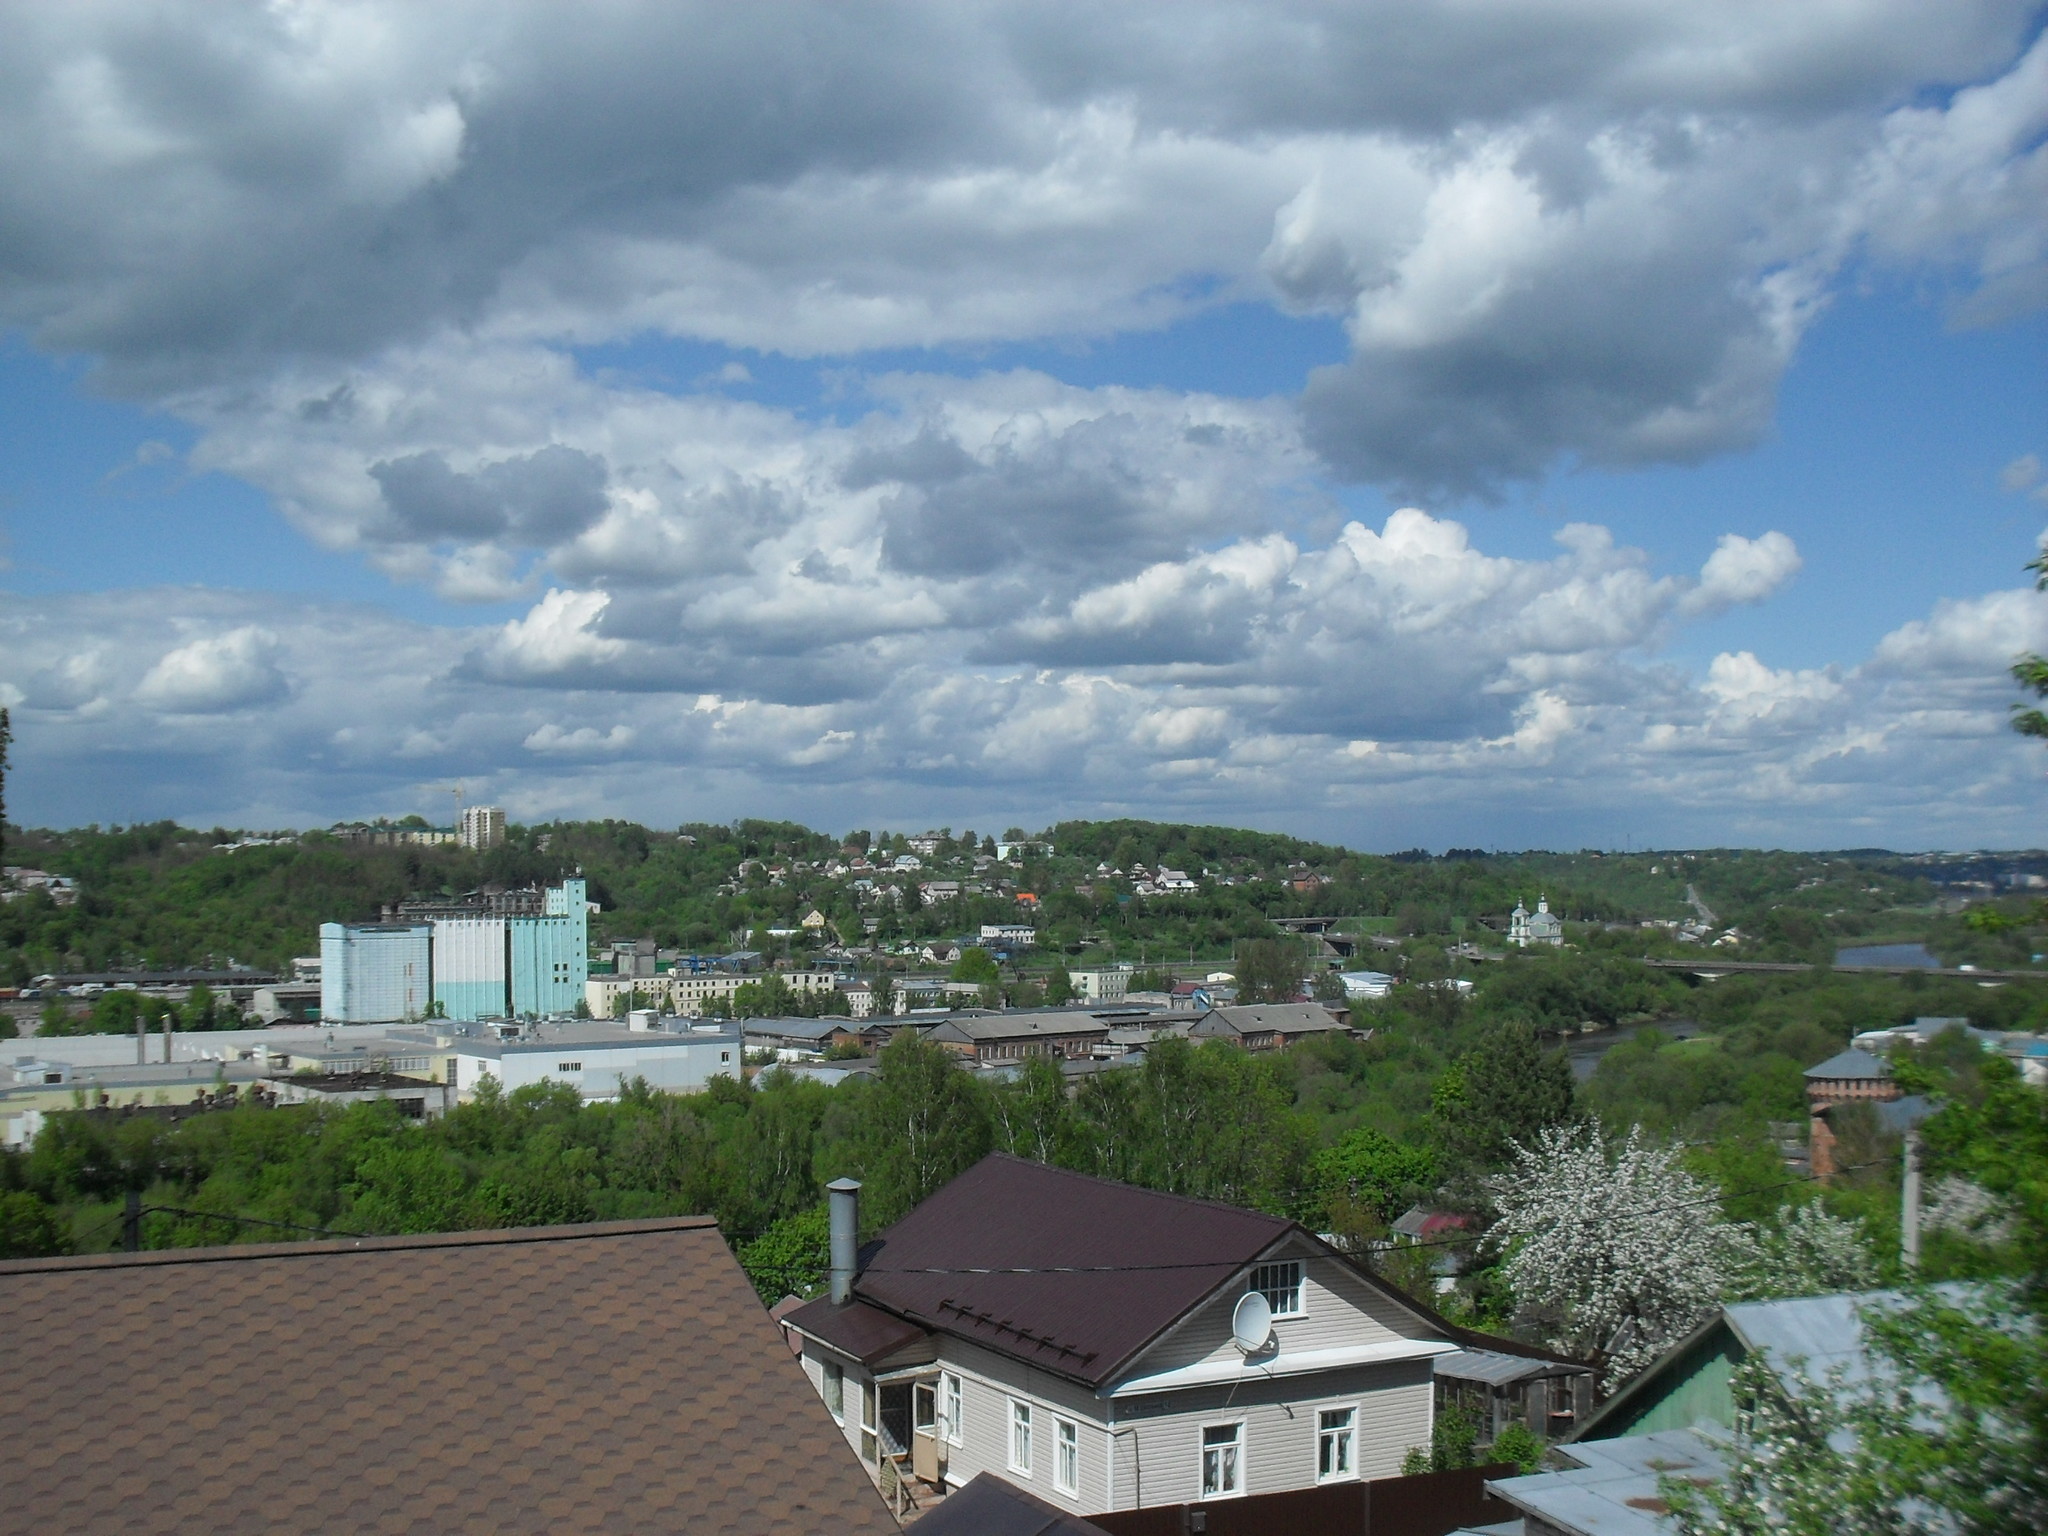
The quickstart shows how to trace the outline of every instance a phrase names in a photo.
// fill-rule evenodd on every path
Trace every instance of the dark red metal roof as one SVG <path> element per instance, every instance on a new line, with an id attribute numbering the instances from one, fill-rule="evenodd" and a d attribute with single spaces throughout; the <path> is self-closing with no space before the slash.
<path id="1" fill-rule="evenodd" d="M 931 1337 L 927 1329 L 856 1298 L 843 1305 L 833 1303 L 829 1296 L 816 1299 L 789 1313 L 781 1320 L 789 1327 L 816 1338 L 870 1367 L 911 1345 Z"/>
<path id="2" fill-rule="evenodd" d="M 904 1318 L 978 1343 L 1094 1387 L 1102 1385 L 1161 1332 L 1295 1227 L 1287 1220 L 1218 1204 L 1152 1191 L 994 1154 L 944 1186 L 865 1248 L 855 1294 Z"/>

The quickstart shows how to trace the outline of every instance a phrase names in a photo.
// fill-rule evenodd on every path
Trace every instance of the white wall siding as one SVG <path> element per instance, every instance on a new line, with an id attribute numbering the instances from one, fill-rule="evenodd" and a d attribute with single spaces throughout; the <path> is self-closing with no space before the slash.
<path id="1" fill-rule="evenodd" d="M 1304 1316 L 1276 1319 L 1273 1326 L 1280 1354 L 1436 1336 L 1422 1320 L 1379 1291 L 1340 1260 L 1304 1247 L 1277 1256 L 1304 1261 Z M 1233 1361 L 1240 1357 L 1231 1339 L 1231 1315 L 1246 1286 L 1243 1282 L 1226 1287 L 1135 1363 L 1127 1375 L 1145 1375 L 1206 1361 Z"/>
<path id="2" fill-rule="evenodd" d="M 940 1343 L 940 1367 L 961 1375 L 963 1387 L 964 1444 L 950 1449 L 946 1480 L 956 1488 L 984 1470 L 1014 1482 L 1057 1506 L 1085 1514 L 1109 1509 L 1104 1431 L 1104 1404 L 1085 1388 L 950 1337 Z M 1013 1398 L 1033 1405 L 1033 1463 L 1029 1477 L 1009 1470 L 1009 1405 Z M 1061 1493 L 1055 1484 L 1055 1416 L 1071 1420 L 1078 1426 L 1079 1494 Z"/>
<path id="3" fill-rule="evenodd" d="M 1328 1373 L 1312 1383 L 1276 1377 L 1255 1392 L 1243 1388 L 1173 1394 L 1172 1412 L 1146 1413 L 1143 1402 L 1120 1408 L 1114 1508 L 1130 1508 L 1201 1500 L 1201 1433 L 1205 1426 L 1243 1422 L 1243 1492 L 1257 1494 L 1304 1488 L 1316 1483 L 1318 1414 L 1324 1408 L 1355 1407 L 1357 1476 L 1367 1479 L 1397 1474 L 1407 1449 L 1428 1442 L 1432 1395 L 1430 1361 L 1418 1361 Z"/>

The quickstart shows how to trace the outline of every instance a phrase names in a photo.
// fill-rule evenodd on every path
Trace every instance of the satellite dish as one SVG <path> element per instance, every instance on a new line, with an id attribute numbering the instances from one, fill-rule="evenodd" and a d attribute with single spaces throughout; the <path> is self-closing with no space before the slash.
<path id="1" fill-rule="evenodd" d="M 1265 1351 L 1271 1335 L 1272 1323 L 1271 1306 L 1263 1294 L 1252 1290 L 1240 1298 L 1233 1312 L 1232 1323 L 1233 1342 L 1247 1357 Z"/>

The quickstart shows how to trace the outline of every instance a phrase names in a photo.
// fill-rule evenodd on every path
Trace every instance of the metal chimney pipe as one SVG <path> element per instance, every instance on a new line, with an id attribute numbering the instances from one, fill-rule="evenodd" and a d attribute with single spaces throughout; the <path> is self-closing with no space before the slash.
<path id="1" fill-rule="evenodd" d="M 830 1295 L 834 1304 L 843 1304 L 850 1300 L 857 1262 L 858 1242 L 858 1216 L 860 1181 L 842 1177 L 827 1184 L 829 1210 Z"/>

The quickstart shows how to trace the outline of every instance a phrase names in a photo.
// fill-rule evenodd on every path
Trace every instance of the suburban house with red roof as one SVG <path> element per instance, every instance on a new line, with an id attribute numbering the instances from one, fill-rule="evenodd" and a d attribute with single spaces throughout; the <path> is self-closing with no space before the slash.
<path id="1" fill-rule="evenodd" d="M 851 1444 L 871 1468 L 906 1455 L 916 1476 L 954 1488 L 988 1470 L 1079 1516 L 1396 1474 L 1406 1452 L 1431 1438 L 1433 1362 L 1472 1341 L 1293 1222 L 1256 1212 L 1152 1191 L 994 1154 L 948 1184 L 854 1252 L 856 1184 L 835 1183 L 833 1291 L 782 1317 L 807 1372 Z M 1271 1312 L 1266 1336 L 1248 1350 L 1233 1340 L 1233 1314 L 1255 1292 Z"/>

